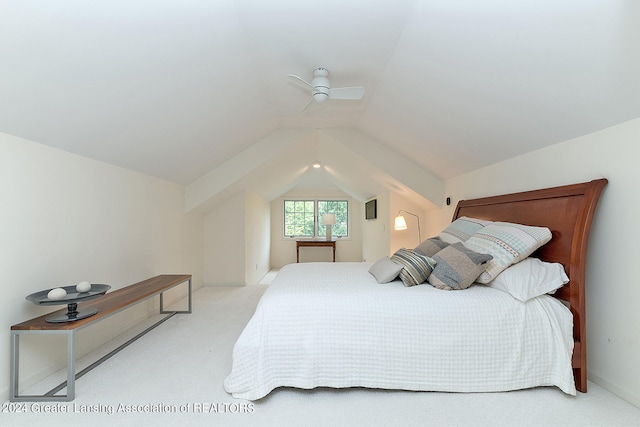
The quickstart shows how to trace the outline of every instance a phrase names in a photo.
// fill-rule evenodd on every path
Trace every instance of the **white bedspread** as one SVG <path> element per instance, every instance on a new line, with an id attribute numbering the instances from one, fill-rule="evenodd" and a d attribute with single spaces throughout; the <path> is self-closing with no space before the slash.
<path id="1" fill-rule="evenodd" d="M 562 303 L 546 295 L 523 304 L 504 292 L 476 284 L 467 290 L 445 291 L 436 289 L 428 284 L 407 288 L 399 281 L 379 285 L 368 272 L 370 263 L 303 263 L 284 266 L 261 299 L 255 313 L 234 346 L 232 370 L 223 385 L 234 397 L 254 400 L 262 398 L 275 388 L 285 386 L 309 389 L 321 386 L 339 388 L 350 387 L 459 392 L 480 392 L 503 391 L 542 386 L 556 386 L 568 394 L 576 394 L 571 366 L 572 342 L 572 314 Z"/>

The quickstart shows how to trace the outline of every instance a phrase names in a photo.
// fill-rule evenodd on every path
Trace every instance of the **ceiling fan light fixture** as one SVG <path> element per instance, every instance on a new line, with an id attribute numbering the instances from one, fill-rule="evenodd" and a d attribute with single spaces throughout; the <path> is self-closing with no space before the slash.
<path id="1" fill-rule="evenodd" d="M 329 97 L 330 96 L 326 93 L 322 92 L 317 92 L 313 94 L 313 98 L 317 103 L 321 103 L 328 99 Z"/>

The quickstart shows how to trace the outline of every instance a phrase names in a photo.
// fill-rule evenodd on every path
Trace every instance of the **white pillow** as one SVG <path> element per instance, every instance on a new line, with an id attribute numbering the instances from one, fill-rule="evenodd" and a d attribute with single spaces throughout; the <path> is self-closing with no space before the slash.
<path id="1" fill-rule="evenodd" d="M 541 295 L 554 293 L 558 289 L 570 281 L 562 265 L 558 263 L 547 263 L 533 257 L 529 257 L 522 261 L 509 267 L 496 276 L 487 286 L 509 293 L 515 298 L 523 302 Z"/>
<path id="2" fill-rule="evenodd" d="M 376 279 L 378 283 L 387 283 L 392 281 L 396 279 L 400 273 L 403 268 L 403 266 L 394 262 L 390 260 L 388 256 L 384 256 L 378 260 L 370 267 L 369 271 Z"/>

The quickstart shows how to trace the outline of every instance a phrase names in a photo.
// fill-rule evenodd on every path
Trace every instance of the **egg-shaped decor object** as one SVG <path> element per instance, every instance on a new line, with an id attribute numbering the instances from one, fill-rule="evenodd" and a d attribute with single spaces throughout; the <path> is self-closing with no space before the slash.
<path id="1" fill-rule="evenodd" d="M 76 285 L 76 288 L 77 292 L 81 293 L 85 292 L 89 292 L 91 288 L 91 284 L 90 283 L 86 281 L 82 281 Z"/>
<path id="2" fill-rule="evenodd" d="M 67 292 L 62 288 L 54 288 L 49 291 L 47 295 L 47 298 L 51 300 L 60 300 L 66 297 L 67 296 Z"/>

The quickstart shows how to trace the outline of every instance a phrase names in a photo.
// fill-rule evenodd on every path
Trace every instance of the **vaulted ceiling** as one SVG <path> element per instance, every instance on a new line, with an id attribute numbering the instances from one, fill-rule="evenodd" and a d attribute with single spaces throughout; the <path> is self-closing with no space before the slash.
<path id="1" fill-rule="evenodd" d="M 500 0 L 327 0 L 320 2 L 285 0 L 204 0 L 18 1 L 0 0 L 0 131 L 186 185 L 193 205 L 205 204 L 229 191 L 249 187 L 269 198 L 305 182 L 328 182 L 362 200 L 385 188 L 397 188 L 439 204 L 442 180 L 515 156 L 640 117 L 640 2 L 633 0 L 542 0 L 531 2 Z M 302 112 L 311 95 L 288 81 L 288 73 L 310 80 L 317 67 L 328 68 L 332 87 L 365 86 L 363 100 L 328 100 L 313 112 Z M 319 176 L 307 170 L 314 158 L 325 165 Z"/>

